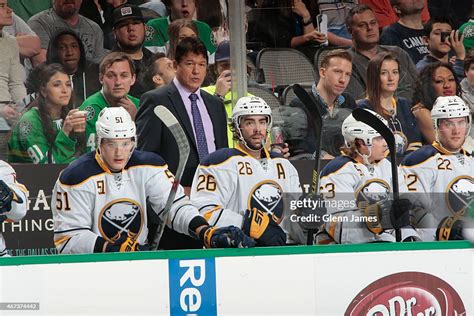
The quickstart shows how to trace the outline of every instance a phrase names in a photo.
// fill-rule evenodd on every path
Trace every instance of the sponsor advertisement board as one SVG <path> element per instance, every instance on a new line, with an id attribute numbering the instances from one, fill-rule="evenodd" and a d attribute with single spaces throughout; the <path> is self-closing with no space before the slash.
<path id="1" fill-rule="evenodd" d="M 198 250 L 118 254 L 79 255 L 5 258 L 0 263 L 0 276 L 2 284 L 0 303 L 30 304 L 40 307 L 34 311 L 22 310 L 22 315 L 82 314 L 95 315 L 117 314 L 132 315 L 354 315 L 387 316 L 473 315 L 473 263 L 474 251 L 466 242 L 437 246 L 433 243 L 409 246 L 413 250 L 400 250 L 398 245 L 363 245 L 327 247 L 292 247 L 257 249 Z M 17 315 L 11 308 L 23 305 L 10 305 L 10 309 L 2 310 L 2 315 Z"/>

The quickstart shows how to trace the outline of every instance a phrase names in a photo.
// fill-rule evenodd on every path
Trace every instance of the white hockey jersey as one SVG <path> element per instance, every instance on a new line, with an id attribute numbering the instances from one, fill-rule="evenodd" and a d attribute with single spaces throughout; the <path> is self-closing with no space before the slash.
<path id="1" fill-rule="evenodd" d="M 474 158 L 470 156 L 463 150 L 457 154 L 453 154 L 445 150 L 435 142 L 431 145 L 426 145 L 405 157 L 400 166 L 400 171 L 404 181 L 400 181 L 401 191 L 408 192 L 404 197 L 408 197 L 418 210 L 416 211 L 417 227 L 423 228 L 420 232 L 423 240 L 430 241 L 434 240 L 437 227 L 441 220 L 447 216 L 463 216 L 469 203 L 474 203 Z"/>
<path id="2" fill-rule="evenodd" d="M 16 174 L 13 168 L 7 163 L 1 160 L 0 161 L 0 179 L 2 180 L 14 191 L 15 195 L 13 201 L 11 205 L 11 210 L 3 214 L 7 217 L 6 221 L 11 221 L 15 222 L 20 220 L 26 215 L 27 209 L 27 190 L 25 186 L 21 184 L 16 181 Z M 3 236 L 0 232 L 0 257 L 7 255 L 6 244 Z"/>
<path id="3" fill-rule="evenodd" d="M 234 148 L 226 148 L 218 150 L 211 154 L 199 165 L 194 177 L 191 192 L 191 202 L 198 208 L 200 213 L 208 220 L 209 224 L 221 227 L 231 225 L 242 228 L 245 211 L 254 207 L 274 215 L 282 227 L 286 231 L 282 220 L 285 215 L 285 202 L 283 198 L 283 193 L 297 193 L 301 196 L 301 190 L 298 173 L 292 164 L 286 159 L 273 153 L 269 153 L 265 150 L 265 158 L 258 160 L 247 154 L 242 146 L 238 145 Z"/>
<path id="4" fill-rule="evenodd" d="M 366 222 L 370 219 L 362 209 L 366 205 L 382 201 L 389 198 L 392 183 L 391 164 L 389 160 L 384 159 L 369 168 L 365 165 L 356 161 L 349 157 L 344 155 L 335 158 L 324 167 L 321 173 L 320 184 L 320 190 L 325 200 L 325 205 L 327 209 L 327 215 L 323 218 L 327 233 L 338 243 L 364 243 L 382 241 L 395 241 L 393 234 L 384 232 L 377 234 L 372 233 L 368 228 Z"/>
<path id="5" fill-rule="evenodd" d="M 53 209 L 55 245 L 60 253 L 92 253 L 97 237 L 100 236 L 110 242 L 116 241 L 121 232 L 130 233 L 137 236 L 138 244 L 147 244 L 147 201 L 170 228 L 182 233 L 189 234 L 188 228 L 190 222 L 195 216 L 199 216 L 197 209 L 190 204 L 189 200 L 184 194 L 183 188 L 179 186 L 171 210 L 165 218 L 161 215 L 167 200 L 174 178 L 163 159 L 156 154 L 135 150 L 127 165 L 121 173 L 111 173 L 101 160 L 99 155 L 93 152 L 83 156 L 68 166 L 61 174 L 55 185 L 53 193 Z"/>

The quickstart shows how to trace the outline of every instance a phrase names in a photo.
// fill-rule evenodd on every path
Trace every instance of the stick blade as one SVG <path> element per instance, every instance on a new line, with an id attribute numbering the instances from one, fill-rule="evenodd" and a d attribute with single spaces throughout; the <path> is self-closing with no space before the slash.
<path id="1" fill-rule="evenodd" d="M 164 123 L 174 136 L 179 149 L 180 157 L 180 161 L 182 160 L 186 161 L 189 155 L 190 150 L 189 143 L 186 136 L 184 131 L 174 115 L 164 106 L 159 105 L 154 108 L 154 112 L 157 117 Z"/>
<path id="2" fill-rule="evenodd" d="M 293 90 L 298 98 L 305 106 L 314 121 L 315 126 L 316 138 L 318 141 L 321 137 L 323 122 L 322 111 L 315 99 L 301 86 L 296 83 L 293 86 Z"/>

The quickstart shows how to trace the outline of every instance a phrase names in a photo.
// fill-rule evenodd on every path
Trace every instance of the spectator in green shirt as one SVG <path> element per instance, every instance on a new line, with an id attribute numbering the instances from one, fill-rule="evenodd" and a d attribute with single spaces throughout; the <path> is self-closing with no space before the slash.
<path id="1" fill-rule="evenodd" d="M 135 68 L 132 59 L 126 54 L 122 52 L 112 52 L 104 57 L 99 67 L 99 80 L 102 85 L 102 89 L 89 97 L 82 104 L 79 109 L 87 112 L 86 135 L 86 152 L 90 152 L 96 150 L 96 130 L 95 125 L 99 114 L 105 107 L 116 107 L 121 106 L 126 109 L 134 121 L 139 105 L 139 99 L 129 95 L 130 88 L 135 82 Z"/>
<path id="2" fill-rule="evenodd" d="M 85 113 L 81 113 L 76 109 L 72 109 L 71 102 L 72 88 L 69 76 L 60 64 L 51 64 L 44 67 L 40 72 L 42 80 L 37 92 L 37 98 L 28 107 L 13 130 L 8 145 L 9 150 L 8 161 L 16 163 L 33 163 L 37 164 L 56 163 L 68 163 L 75 159 L 78 140 L 85 129 Z"/>

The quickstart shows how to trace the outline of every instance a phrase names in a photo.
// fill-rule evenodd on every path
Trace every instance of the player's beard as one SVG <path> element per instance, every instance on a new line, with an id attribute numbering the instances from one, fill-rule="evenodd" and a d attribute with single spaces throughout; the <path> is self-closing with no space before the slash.
<path id="1" fill-rule="evenodd" d="M 252 150 L 257 151 L 261 150 L 263 148 L 264 144 L 264 138 L 262 138 L 262 140 L 256 144 L 255 145 L 250 142 L 250 138 L 249 140 L 246 140 L 247 147 Z M 254 136 L 253 134 L 252 136 Z"/>

